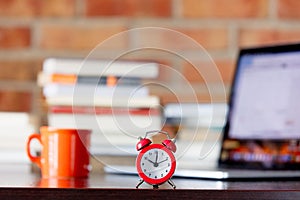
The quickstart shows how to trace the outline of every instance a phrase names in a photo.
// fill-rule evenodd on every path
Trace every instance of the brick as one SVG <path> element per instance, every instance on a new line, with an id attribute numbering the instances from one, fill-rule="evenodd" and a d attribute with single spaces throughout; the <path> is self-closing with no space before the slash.
<path id="1" fill-rule="evenodd" d="M 31 30 L 27 27 L 0 27 L 0 48 L 4 49 L 8 48 L 13 49 L 17 49 L 29 47 L 31 42 Z"/>
<path id="2" fill-rule="evenodd" d="M 239 45 L 245 47 L 249 46 L 264 45 L 270 45 L 276 43 L 282 43 L 299 42 L 300 40 L 300 30 L 289 30 L 285 29 L 281 30 L 275 29 L 243 29 L 240 31 L 239 44 Z"/>
<path id="3" fill-rule="evenodd" d="M 75 6 L 76 0 L 41 0 L 43 1 L 38 1 L 39 5 L 36 9 L 35 11 L 37 16 L 56 16 L 63 17 L 74 16 L 75 14 Z"/>
<path id="4" fill-rule="evenodd" d="M 161 29 L 141 30 L 136 32 L 135 37 L 135 42 L 138 47 L 158 47 L 162 48 L 166 50 L 200 50 L 201 46 L 208 50 L 221 50 L 225 49 L 228 45 L 228 32 L 226 28 L 204 28 L 202 29 L 198 28 L 194 28 L 186 29 L 182 28 L 180 29 Z"/>
<path id="5" fill-rule="evenodd" d="M 268 0 L 250 0 L 252 1 L 246 0 L 181 0 L 182 4 L 182 16 L 190 18 L 259 18 L 266 17 L 268 13 Z"/>
<path id="6" fill-rule="evenodd" d="M 300 17 L 300 1 L 298 0 L 279 0 L 278 3 L 278 15 L 280 18 L 291 19 L 299 19 Z"/>
<path id="7" fill-rule="evenodd" d="M 172 0 L 113 0 L 115 1 L 107 0 L 86 0 L 86 16 L 94 17 L 95 16 L 115 16 L 138 17 L 170 17 L 172 13 Z"/>
<path id="8" fill-rule="evenodd" d="M 205 84 L 205 80 L 208 84 L 211 83 L 221 83 L 221 81 L 216 72 L 219 72 L 219 74 L 224 82 L 224 84 L 231 84 L 233 76 L 235 66 L 235 62 L 231 60 L 215 60 L 214 63 L 209 61 L 195 62 L 195 66 L 193 66 L 189 63 L 185 63 L 183 67 L 183 76 L 191 83 L 201 83 Z M 215 66 L 218 71 L 213 70 Z"/>
<path id="9" fill-rule="evenodd" d="M 41 69 L 42 63 L 41 61 L 29 60 L 20 60 L 16 59 L 18 60 L 0 60 L 0 71 L 1 71 L 0 75 L 0 79 L 3 80 L 7 80 L 26 81 L 36 81 L 37 74 Z"/>
<path id="10" fill-rule="evenodd" d="M 219 59 L 215 61 L 218 70 L 223 80 L 220 80 L 215 74 L 211 72 L 210 68 L 215 67 L 214 64 L 208 61 L 197 60 L 193 62 L 197 68 L 197 70 L 187 62 L 183 64 L 181 73 L 179 70 L 174 74 L 169 72 L 169 76 L 174 77 L 170 80 L 167 80 L 166 84 L 160 85 L 150 86 L 151 93 L 159 96 L 162 104 L 163 105 L 167 103 L 176 102 L 184 103 L 185 102 L 211 102 L 212 100 L 216 102 L 226 102 L 227 100 L 223 90 L 225 85 L 225 92 L 228 96 L 227 86 L 231 84 L 235 67 L 235 61 L 228 59 Z M 202 76 L 205 76 L 206 84 Z M 171 81 L 170 84 L 167 82 Z M 209 91 L 208 86 L 210 89 Z"/>
<path id="11" fill-rule="evenodd" d="M 74 16 L 75 12 L 75 0 L 1 0 L 0 3 L 0 16 L 5 17 L 20 17 L 24 18 L 25 17 L 30 18 L 38 16 L 45 16 L 49 17 L 50 16 L 54 17 L 60 16 L 58 17 L 69 16 Z"/>
<path id="12" fill-rule="evenodd" d="M 0 91 L 0 109 L 1 111 L 16 112 L 30 112 L 31 108 L 31 103 L 32 97 L 31 93 L 25 92 L 5 91 Z"/>
<path id="13" fill-rule="evenodd" d="M 221 102 L 225 103 L 227 100 L 225 96 L 224 98 L 224 93 L 219 93 L 216 91 L 212 93 L 211 93 L 207 90 L 202 90 L 201 92 L 197 92 L 200 90 L 198 88 L 194 87 L 194 89 L 193 89 L 195 93 L 191 94 L 180 93 L 172 93 L 172 91 L 165 89 L 161 91 L 156 93 L 160 98 L 162 106 L 168 103 L 186 103 L 190 102 L 194 103 L 198 102 L 203 103 L 213 102 L 216 103 Z M 226 95 L 228 95 L 228 91 L 225 91 Z M 220 89 L 222 88 L 220 85 Z"/>
<path id="14" fill-rule="evenodd" d="M 94 27 L 79 26 L 65 25 L 57 25 L 45 25 L 41 27 L 40 47 L 45 49 L 60 50 L 66 49 L 71 50 L 91 50 L 99 44 L 105 40 L 110 39 L 98 47 L 96 48 L 109 49 L 118 49 L 127 47 L 128 38 L 124 35 L 111 38 L 110 37 L 121 32 L 126 29 L 122 27 Z"/>
<path id="15" fill-rule="evenodd" d="M 225 49 L 228 45 L 228 30 L 225 28 L 211 28 L 209 29 L 178 29 L 178 31 L 190 37 L 206 49 L 211 50 L 216 50 Z M 184 47 L 184 44 L 180 44 L 183 45 Z"/>

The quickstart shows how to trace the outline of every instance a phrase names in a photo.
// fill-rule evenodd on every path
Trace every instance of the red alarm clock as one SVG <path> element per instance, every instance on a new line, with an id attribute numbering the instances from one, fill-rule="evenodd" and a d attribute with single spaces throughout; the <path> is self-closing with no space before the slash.
<path id="1" fill-rule="evenodd" d="M 169 133 L 162 131 L 150 131 L 146 133 L 145 138 L 139 138 L 139 141 L 136 146 L 137 151 L 140 151 L 137 157 L 136 162 L 136 167 L 139 175 L 141 179 L 136 188 L 138 188 L 144 181 L 149 184 L 153 186 L 153 188 L 158 188 L 158 186 L 166 182 L 168 182 L 174 189 L 176 188 L 175 184 L 170 180 L 175 171 L 176 167 L 176 160 L 174 154 L 172 154 L 176 152 L 176 146 L 174 142 L 170 138 Z M 151 133 L 162 133 L 167 135 L 168 139 L 164 140 L 161 144 L 152 144 L 152 141 L 146 137 Z"/>

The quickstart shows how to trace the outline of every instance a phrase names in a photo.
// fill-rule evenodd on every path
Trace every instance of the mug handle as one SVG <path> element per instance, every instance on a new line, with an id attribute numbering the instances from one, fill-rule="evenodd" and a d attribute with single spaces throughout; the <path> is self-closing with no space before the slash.
<path id="1" fill-rule="evenodd" d="M 36 133 L 34 133 L 30 135 L 27 141 L 26 148 L 27 154 L 30 160 L 38 165 L 38 167 L 42 168 L 41 167 L 41 157 L 39 156 L 33 156 L 31 153 L 30 148 L 30 144 L 33 139 L 37 139 L 42 145 L 41 139 L 41 135 Z"/>

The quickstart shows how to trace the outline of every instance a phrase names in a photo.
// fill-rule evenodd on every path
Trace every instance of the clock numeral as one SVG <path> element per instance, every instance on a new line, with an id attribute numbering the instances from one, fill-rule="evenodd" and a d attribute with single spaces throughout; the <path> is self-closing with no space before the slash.
<path id="1" fill-rule="evenodd" d="M 161 174 L 161 177 L 163 177 L 163 174 Z"/>
<path id="2" fill-rule="evenodd" d="M 150 157 L 152 154 L 152 152 L 149 152 Z"/>
<path id="3" fill-rule="evenodd" d="M 149 178 L 151 175 L 151 173 L 149 173 Z"/>
<path id="4" fill-rule="evenodd" d="M 155 179 L 157 179 L 157 176 L 155 176 Z"/>

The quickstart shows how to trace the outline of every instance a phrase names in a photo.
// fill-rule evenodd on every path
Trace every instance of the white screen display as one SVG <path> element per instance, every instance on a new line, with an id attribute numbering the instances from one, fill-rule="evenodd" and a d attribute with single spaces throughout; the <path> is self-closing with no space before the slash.
<path id="1" fill-rule="evenodd" d="M 240 60 L 233 91 L 231 112 L 229 117 L 230 122 L 229 135 L 230 138 L 245 139 L 300 139 L 300 52 L 292 52 L 292 53 L 244 55 Z"/>

